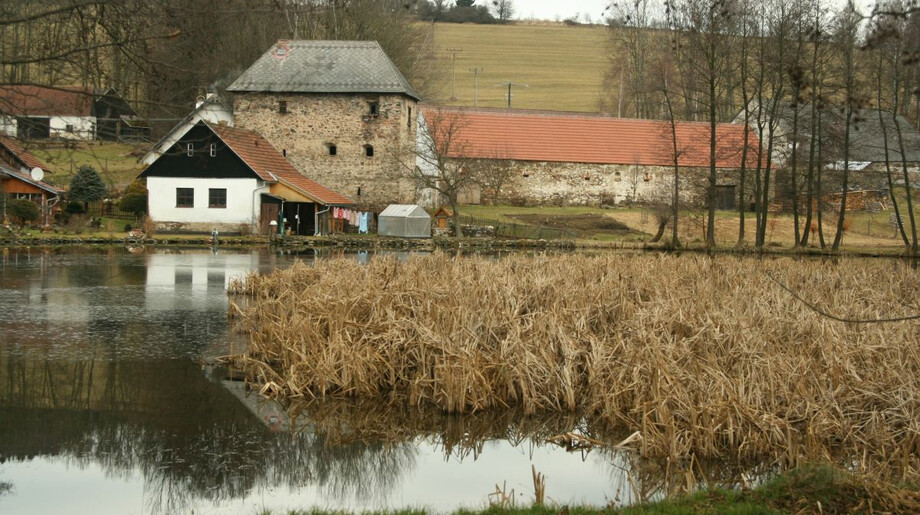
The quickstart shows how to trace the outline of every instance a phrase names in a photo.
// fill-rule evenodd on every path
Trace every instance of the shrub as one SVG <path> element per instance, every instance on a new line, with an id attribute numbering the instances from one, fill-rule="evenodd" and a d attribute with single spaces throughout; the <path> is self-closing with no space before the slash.
<path id="1" fill-rule="evenodd" d="M 147 211 L 148 195 L 147 190 L 143 183 L 135 181 L 126 189 L 125 193 L 119 202 L 118 207 L 120 211 L 132 213 L 137 218 L 143 216 Z"/>
<path id="2" fill-rule="evenodd" d="M 29 200 L 23 199 L 15 199 L 7 202 L 6 209 L 8 216 L 20 225 L 22 229 L 27 223 L 35 221 L 39 219 L 41 212 L 39 206 Z"/>
<path id="3" fill-rule="evenodd" d="M 65 207 L 64 212 L 70 215 L 77 214 L 83 214 L 86 212 L 85 208 L 82 203 L 76 202 L 68 202 Z"/>

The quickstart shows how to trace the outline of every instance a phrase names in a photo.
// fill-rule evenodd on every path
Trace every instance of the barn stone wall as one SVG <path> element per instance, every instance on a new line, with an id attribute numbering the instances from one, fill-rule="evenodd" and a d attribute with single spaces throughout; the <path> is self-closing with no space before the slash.
<path id="1" fill-rule="evenodd" d="M 537 205 L 614 205 L 627 202 L 669 201 L 673 186 L 673 171 L 671 167 L 655 166 L 515 161 L 513 179 L 504 190 L 503 195 L 517 203 Z M 684 201 L 697 201 L 704 195 L 708 170 L 688 168 L 681 168 L 681 196 Z M 720 171 L 718 185 L 736 185 L 737 174 L 733 171 Z"/>
<path id="2" fill-rule="evenodd" d="M 401 94 L 351 94 L 237 93 L 234 99 L 235 122 L 237 127 L 256 131 L 286 156 L 292 164 L 309 178 L 354 200 L 363 208 L 378 209 L 392 203 L 411 203 L 415 201 L 415 188 L 411 181 L 399 177 L 404 175 L 400 162 L 407 166 L 414 166 L 414 157 L 400 151 L 405 145 L 414 143 L 416 134 L 417 101 Z M 372 115 L 371 106 L 376 101 L 377 115 Z M 367 156 L 367 146 L 373 147 L 373 156 Z M 286 113 L 280 112 L 281 102 L 285 102 Z M 335 145 L 335 155 L 330 155 L 331 145 Z"/>

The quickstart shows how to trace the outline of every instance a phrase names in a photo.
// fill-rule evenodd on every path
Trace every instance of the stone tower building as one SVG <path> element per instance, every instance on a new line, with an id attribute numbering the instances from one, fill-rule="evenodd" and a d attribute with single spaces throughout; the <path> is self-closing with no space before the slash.
<path id="1" fill-rule="evenodd" d="M 348 196 L 364 208 L 380 208 L 391 203 L 410 203 L 415 201 L 415 187 L 411 180 L 405 179 L 405 167 L 414 165 L 415 156 L 403 150 L 415 143 L 419 96 L 376 42 L 281 40 L 265 53 L 227 89 L 234 94 L 235 126 L 257 132 L 283 153 L 298 170 L 314 181 Z"/>

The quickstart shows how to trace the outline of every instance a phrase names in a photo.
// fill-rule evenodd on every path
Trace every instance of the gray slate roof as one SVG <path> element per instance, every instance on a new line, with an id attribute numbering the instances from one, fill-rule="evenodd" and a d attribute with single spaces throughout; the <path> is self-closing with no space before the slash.
<path id="1" fill-rule="evenodd" d="M 419 101 L 419 96 L 376 41 L 341 41 L 281 40 L 264 54 L 227 89 L 232 92 L 322 93 L 402 93 Z"/>
<path id="2" fill-rule="evenodd" d="M 883 162 L 885 158 L 885 133 L 882 129 L 878 111 L 873 109 L 859 109 L 854 112 L 850 130 L 850 161 L 875 162 Z M 822 112 L 822 123 L 824 127 L 824 137 L 828 143 L 824 158 L 842 160 L 842 141 L 846 126 L 845 114 L 841 108 L 825 108 Z M 907 119 L 898 114 L 897 119 L 901 130 L 907 162 L 920 162 L 920 134 Z M 883 112 L 882 116 L 887 134 L 887 144 L 890 161 L 897 161 L 901 160 L 895 124 L 890 112 Z M 809 133 L 811 104 L 799 104 L 799 128 L 803 140 L 807 138 Z M 788 125 L 787 129 L 791 130 L 794 110 L 789 104 L 780 105 L 779 117 Z"/>

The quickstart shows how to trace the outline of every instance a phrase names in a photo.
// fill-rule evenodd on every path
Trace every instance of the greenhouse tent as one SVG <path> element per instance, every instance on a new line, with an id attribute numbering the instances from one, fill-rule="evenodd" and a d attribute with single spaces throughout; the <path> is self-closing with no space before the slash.
<path id="1" fill-rule="evenodd" d="M 431 236 L 431 217 L 420 205 L 400 205 L 394 204 L 388 206 L 378 217 L 378 234 L 382 236 L 389 236 L 415 238 L 427 238 Z"/>

